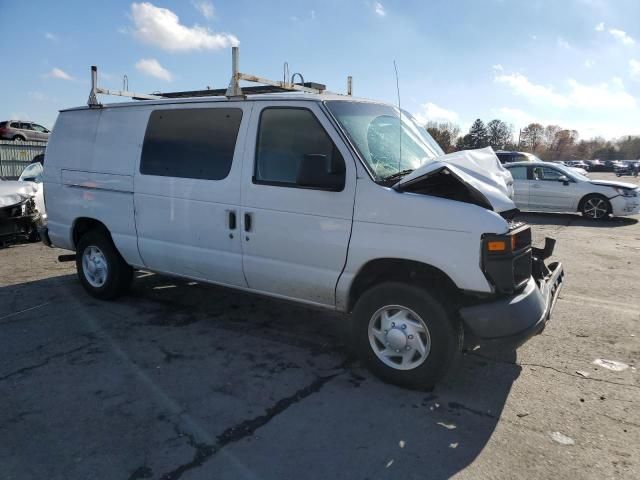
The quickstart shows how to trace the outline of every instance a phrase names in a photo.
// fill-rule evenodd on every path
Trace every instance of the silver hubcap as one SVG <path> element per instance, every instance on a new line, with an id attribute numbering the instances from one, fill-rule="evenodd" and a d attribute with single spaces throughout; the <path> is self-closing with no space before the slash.
<path id="1" fill-rule="evenodd" d="M 584 214 L 592 218 L 598 219 L 604 217 L 608 211 L 607 206 L 604 200 L 600 198 L 591 198 L 586 202 L 583 210 Z"/>
<path id="2" fill-rule="evenodd" d="M 392 305 L 380 308 L 371 318 L 368 329 L 369 342 L 377 357 L 385 364 L 395 369 L 402 370 L 409 370 L 415 368 L 424 363 L 430 352 L 431 340 L 428 328 L 422 319 L 414 311 L 402 306 Z"/>
<path id="3" fill-rule="evenodd" d="M 100 249 L 94 246 L 89 246 L 84 251 L 82 259 L 83 273 L 88 283 L 92 286 L 98 288 L 102 287 L 106 283 L 108 272 L 108 267 L 106 258 Z"/>

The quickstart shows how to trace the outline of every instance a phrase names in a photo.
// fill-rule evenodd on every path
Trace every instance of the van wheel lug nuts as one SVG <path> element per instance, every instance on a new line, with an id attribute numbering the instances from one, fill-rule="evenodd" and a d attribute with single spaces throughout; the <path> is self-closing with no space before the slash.
<path id="1" fill-rule="evenodd" d="M 403 324 L 401 327 L 403 330 L 406 329 L 406 324 Z"/>
<path id="2" fill-rule="evenodd" d="M 414 338 L 413 335 L 408 335 L 408 339 L 413 339 Z"/>

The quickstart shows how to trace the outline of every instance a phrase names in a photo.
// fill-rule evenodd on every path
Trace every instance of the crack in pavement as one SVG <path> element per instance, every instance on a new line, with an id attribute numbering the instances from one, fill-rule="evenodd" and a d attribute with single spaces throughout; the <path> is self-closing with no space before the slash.
<path id="1" fill-rule="evenodd" d="M 41 304 L 31 307 L 15 312 L 0 317 L 0 320 L 3 320 L 34 310 L 50 304 L 50 302 L 46 302 Z M 14 321 L 11 321 L 7 322 L 1 322 L 0 324 L 6 324 L 11 323 Z"/>
<path id="2" fill-rule="evenodd" d="M 163 480 L 175 480 L 180 478 L 185 472 L 201 466 L 228 445 L 239 441 L 254 434 L 256 430 L 264 426 L 291 406 L 320 391 L 326 383 L 345 372 L 352 360 L 348 359 L 336 368 L 341 371 L 330 375 L 318 377 L 308 385 L 298 390 L 291 395 L 281 399 L 271 406 L 267 408 L 264 414 L 244 421 L 227 429 L 217 436 L 215 445 L 197 441 L 194 435 L 181 431 L 175 426 L 176 433 L 187 438 L 188 444 L 196 450 L 191 461 L 181 465 L 169 472 L 162 474 L 159 478 Z"/>
<path id="3" fill-rule="evenodd" d="M 502 360 L 489 357 L 473 352 L 466 352 L 469 354 L 493 362 L 516 366 L 526 366 L 543 368 L 552 370 L 558 373 L 588 381 L 593 381 L 633 388 L 640 389 L 640 385 L 631 384 L 609 380 L 591 377 L 584 377 L 581 375 L 571 373 L 551 366 L 534 363 L 519 363 Z"/>
<path id="4" fill-rule="evenodd" d="M 82 350 L 93 344 L 93 342 L 89 342 L 79 347 L 66 351 L 57 353 L 45 358 L 44 360 L 36 364 L 21 368 L 5 375 L 0 377 L 0 381 L 3 381 L 17 375 L 23 374 L 25 373 L 47 365 L 50 361 Z"/>

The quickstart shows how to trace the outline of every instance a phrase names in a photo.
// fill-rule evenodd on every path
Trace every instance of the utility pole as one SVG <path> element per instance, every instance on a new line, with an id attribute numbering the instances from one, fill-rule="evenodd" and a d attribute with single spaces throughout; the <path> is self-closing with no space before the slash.
<path id="1" fill-rule="evenodd" d="M 521 137 L 522 131 L 521 127 L 519 131 L 518 144 L 518 150 L 522 149 L 521 148 Z"/>

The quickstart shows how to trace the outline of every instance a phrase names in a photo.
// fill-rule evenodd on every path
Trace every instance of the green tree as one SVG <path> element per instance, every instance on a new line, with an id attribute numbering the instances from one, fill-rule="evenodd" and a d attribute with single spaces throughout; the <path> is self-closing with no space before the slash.
<path id="1" fill-rule="evenodd" d="M 495 150 L 504 149 L 507 145 L 511 143 L 512 137 L 512 127 L 499 119 L 494 119 L 487 123 L 486 130 L 487 128 L 488 144 Z"/>
<path id="2" fill-rule="evenodd" d="M 521 132 L 520 140 L 521 148 L 535 153 L 538 149 L 543 143 L 544 137 L 544 132 L 545 130 L 542 124 L 536 123 L 531 123 L 524 128 Z"/>
<path id="3" fill-rule="evenodd" d="M 468 146 L 465 148 L 473 148 L 471 149 L 483 148 L 489 146 L 489 134 L 487 128 L 484 123 L 481 119 L 476 119 L 471 126 L 468 133 L 468 140 L 467 138 Z"/>

